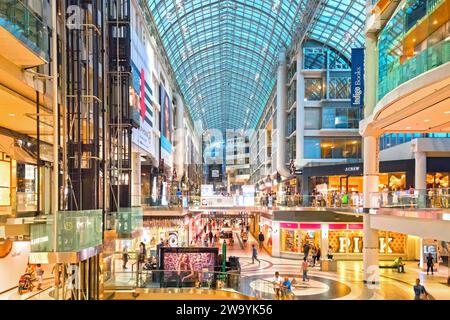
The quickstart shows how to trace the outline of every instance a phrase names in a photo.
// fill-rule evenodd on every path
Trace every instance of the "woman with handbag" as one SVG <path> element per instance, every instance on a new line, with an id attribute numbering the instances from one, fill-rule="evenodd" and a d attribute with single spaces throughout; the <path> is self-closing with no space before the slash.
<path id="1" fill-rule="evenodd" d="M 420 284 L 420 279 L 416 279 L 416 283 L 413 288 L 414 292 L 415 295 L 414 300 L 428 300 L 429 295 L 424 286 Z"/>

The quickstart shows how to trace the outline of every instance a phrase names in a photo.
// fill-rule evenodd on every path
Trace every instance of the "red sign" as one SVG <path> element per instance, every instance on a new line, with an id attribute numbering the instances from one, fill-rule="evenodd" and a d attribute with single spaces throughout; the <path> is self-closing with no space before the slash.
<path id="1" fill-rule="evenodd" d="M 294 223 L 280 223 L 280 228 L 293 229 L 298 229 L 299 225 L 300 224 Z"/>
<path id="2" fill-rule="evenodd" d="M 351 230 L 359 230 L 363 229 L 363 224 L 348 224 L 348 229 Z"/>
<path id="3" fill-rule="evenodd" d="M 347 229 L 347 224 L 329 224 L 329 229 L 332 230 L 343 230 Z"/>
<path id="4" fill-rule="evenodd" d="M 321 229 L 321 224 L 300 224 L 300 229 L 308 229 L 310 230 Z"/>

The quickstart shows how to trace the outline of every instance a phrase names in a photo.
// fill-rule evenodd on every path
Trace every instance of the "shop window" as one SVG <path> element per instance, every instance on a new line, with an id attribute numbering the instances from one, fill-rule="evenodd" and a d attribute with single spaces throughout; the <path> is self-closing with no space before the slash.
<path id="1" fill-rule="evenodd" d="M 299 234 L 298 230 L 292 229 L 281 229 L 281 251 L 283 252 L 298 253 L 299 251 L 299 245 L 300 243 L 299 238 Z"/>
<path id="2" fill-rule="evenodd" d="M 9 156 L 2 152 L 0 152 L 0 206 L 10 206 L 11 204 L 10 194 L 11 182 L 11 162 Z"/>

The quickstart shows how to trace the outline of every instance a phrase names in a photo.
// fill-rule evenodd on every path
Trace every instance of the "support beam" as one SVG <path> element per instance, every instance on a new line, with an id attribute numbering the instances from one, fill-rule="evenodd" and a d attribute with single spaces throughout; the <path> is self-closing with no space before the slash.
<path id="1" fill-rule="evenodd" d="M 286 167 L 286 133 L 287 111 L 287 68 L 286 55 L 284 50 L 281 50 L 279 56 L 279 60 L 277 80 L 277 95 L 276 99 L 277 125 L 277 140 L 276 165 L 276 169 L 281 175 L 286 177 L 290 176 L 290 174 Z"/>
<path id="2" fill-rule="evenodd" d="M 305 165 L 304 156 L 304 141 L 305 119 L 305 83 L 304 76 L 302 72 L 303 62 L 303 48 L 299 46 L 297 54 L 297 72 L 296 105 L 297 110 L 296 111 L 296 167 L 299 168 L 303 167 Z"/>

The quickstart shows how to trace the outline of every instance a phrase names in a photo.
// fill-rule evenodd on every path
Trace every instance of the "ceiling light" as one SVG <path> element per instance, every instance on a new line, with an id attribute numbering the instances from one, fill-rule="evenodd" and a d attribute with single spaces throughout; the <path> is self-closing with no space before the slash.
<path id="1" fill-rule="evenodd" d="M 435 25 L 439 22 L 436 20 L 434 20 L 433 23 Z"/>
<path id="2" fill-rule="evenodd" d="M 9 115 L 10 117 L 14 117 L 16 115 L 14 113 L 10 113 Z"/>
<path id="3" fill-rule="evenodd" d="M 450 114 L 450 109 L 449 111 L 445 111 L 444 114 Z"/>
<path id="4" fill-rule="evenodd" d="M 411 129 L 411 126 L 407 126 L 406 128 L 407 130 Z"/>
<path id="5" fill-rule="evenodd" d="M 430 120 L 429 119 L 425 119 L 424 122 L 430 122 Z"/>
<path id="6" fill-rule="evenodd" d="M 416 39 L 411 40 L 415 43 L 416 41 Z"/>

